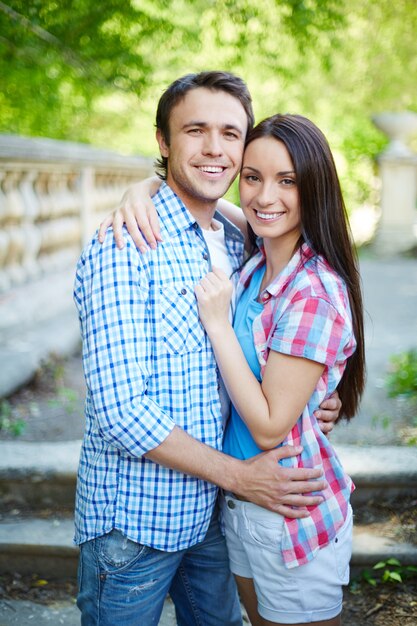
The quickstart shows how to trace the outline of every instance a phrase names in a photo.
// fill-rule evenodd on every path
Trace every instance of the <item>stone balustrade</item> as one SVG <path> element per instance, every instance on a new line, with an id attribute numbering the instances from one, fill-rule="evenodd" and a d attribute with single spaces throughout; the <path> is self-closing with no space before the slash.
<path id="1" fill-rule="evenodd" d="M 27 138 L 10 135 L 0 135 L 0 398 L 5 397 L 33 378 L 40 364 L 52 356 L 65 356 L 77 349 L 80 341 L 79 323 L 72 296 L 76 263 L 83 245 L 93 234 L 104 215 L 117 205 L 127 186 L 153 172 L 152 160 L 140 157 L 128 157 L 80 144 L 44 139 Z"/>
<path id="2" fill-rule="evenodd" d="M 25 284 L 53 272 L 73 267 L 82 247 L 97 227 L 103 215 L 116 206 L 127 186 L 153 172 L 152 160 L 141 157 L 128 157 L 85 145 L 48 139 L 28 138 L 11 135 L 0 135 L 0 293 L 4 293 L 16 286 Z"/>

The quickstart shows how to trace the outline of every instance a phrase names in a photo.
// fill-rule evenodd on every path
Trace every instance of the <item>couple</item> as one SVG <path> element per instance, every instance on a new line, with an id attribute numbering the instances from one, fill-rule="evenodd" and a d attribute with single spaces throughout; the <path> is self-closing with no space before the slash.
<path id="1" fill-rule="evenodd" d="M 86 427 L 78 472 L 75 540 L 80 546 L 78 604 L 84 625 L 157 625 L 167 592 L 175 603 L 178 625 L 241 625 L 240 609 L 231 568 L 252 624 L 340 624 L 342 585 L 347 583 L 352 521 L 349 497 L 353 486 L 317 422 L 317 407 L 338 388 L 345 417 L 353 416 L 363 387 L 363 332 L 359 279 L 349 240 L 342 197 L 330 150 L 322 134 L 311 122 L 299 116 L 275 115 L 254 128 L 250 95 L 241 79 L 223 72 L 206 72 L 177 79 L 162 95 L 157 110 L 157 135 L 161 156 L 158 167 L 164 181 L 152 199 L 160 219 L 161 240 L 153 251 L 143 255 L 128 235 L 122 250 L 117 249 L 115 236 L 107 236 L 102 246 L 96 236 L 84 251 L 77 267 L 75 298 L 82 329 L 84 367 L 87 386 Z M 219 200 L 240 171 L 241 206 L 247 221 L 252 250 L 244 263 L 244 237 L 233 223 L 246 227 L 235 208 Z M 221 507 L 228 551 L 218 524 Z M 233 329 L 229 320 L 231 307 L 235 309 Z M 335 419 L 335 411 L 325 411 L 327 419 Z M 234 402 L 228 424 L 229 398 Z M 326 406 L 334 409 L 339 403 L 333 399 Z"/>

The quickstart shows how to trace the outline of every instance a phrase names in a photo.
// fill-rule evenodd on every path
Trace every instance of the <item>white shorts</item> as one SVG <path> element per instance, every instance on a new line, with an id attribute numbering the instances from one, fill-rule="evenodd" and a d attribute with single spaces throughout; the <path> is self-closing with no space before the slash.
<path id="1" fill-rule="evenodd" d="M 253 579 L 258 601 L 258 612 L 264 618 L 272 622 L 287 624 L 307 623 L 335 618 L 341 611 L 343 595 L 342 586 L 349 583 L 349 565 L 352 549 L 352 529 L 353 521 L 352 510 L 350 506 L 346 521 L 330 544 L 319 550 L 314 559 L 307 564 L 289 569 L 285 567 L 280 549 L 284 520 L 283 516 L 269 511 L 251 503 L 238 500 L 227 493 L 222 499 L 222 514 L 229 554 L 231 571 L 236 575 Z"/>

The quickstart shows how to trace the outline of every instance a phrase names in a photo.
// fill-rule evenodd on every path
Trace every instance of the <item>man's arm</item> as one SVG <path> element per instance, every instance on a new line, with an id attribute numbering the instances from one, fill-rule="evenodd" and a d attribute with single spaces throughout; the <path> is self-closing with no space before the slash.
<path id="1" fill-rule="evenodd" d="M 319 479 L 322 471 L 318 469 L 284 468 L 278 464 L 279 459 L 299 454 L 302 449 L 285 446 L 261 454 L 246 461 L 236 459 L 214 449 L 194 439 L 177 426 L 162 443 L 145 455 L 150 459 L 160 464 L 215 484 L 252 502 L 288 517 L 295 518 L 305 517 L 310 514 L 304 507 L 319 504 L 322 500 L 321 496 L 303 495 L 313 492 L 318 493 L 327 487 L 326 480 Z"/>
<path id="2" fill-rule="evenodd" d="M 129 238 L 124 250 L 117 250 L 112 237 L 108 237 L 103 247 L 96 241 L 86 248 L 77 267 L 74 295 L 80 318 L 83 342 L 83 363 L 90 404 L 94 411 L 96 426 L 102 438 L 123 454 L 139 457 L 160 444 L 175 426 L 174 422 L 147 393 L 149 379 L 152 374 L 152 354 L 147 273 L 144 267 L 146 257 L 139 253 Z"/>

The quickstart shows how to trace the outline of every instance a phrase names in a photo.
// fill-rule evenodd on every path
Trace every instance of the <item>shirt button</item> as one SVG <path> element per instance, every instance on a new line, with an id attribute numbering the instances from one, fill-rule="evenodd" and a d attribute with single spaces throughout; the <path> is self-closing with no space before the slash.
<path id="1" fill-rule="evenodd" d="M 203 255 L 203 259 L 205 260 L 209 260 L 207 259 L 209 258 L 207 253 L 204 253 Z"/>
<path id="2" fill-rule="evenodd" d="M 233 500 L 229 500 L 227 501 L 227 505 L 230 509 L 234 509 L 236 506 L 235 502 Z"/>
<path id="3" fill-rule="evenodd" d="M 192 227 L 196 230 L 199 228 L 197 227 L 199 227 L 197 222 L 195 222 Z"/>
<path id="4" fill-rule="evenodd" d="M 270 296 L 270 294 L 266 293 L 262 296 L 262 301 L 265 302 L 269 300 Z"/>
<path id="5" fill-rule="evenodd" d="M 180 293 L 182 294 L 180 295 L 186 295 L 187 293 L 187 289 L 183 288 Z"/>

